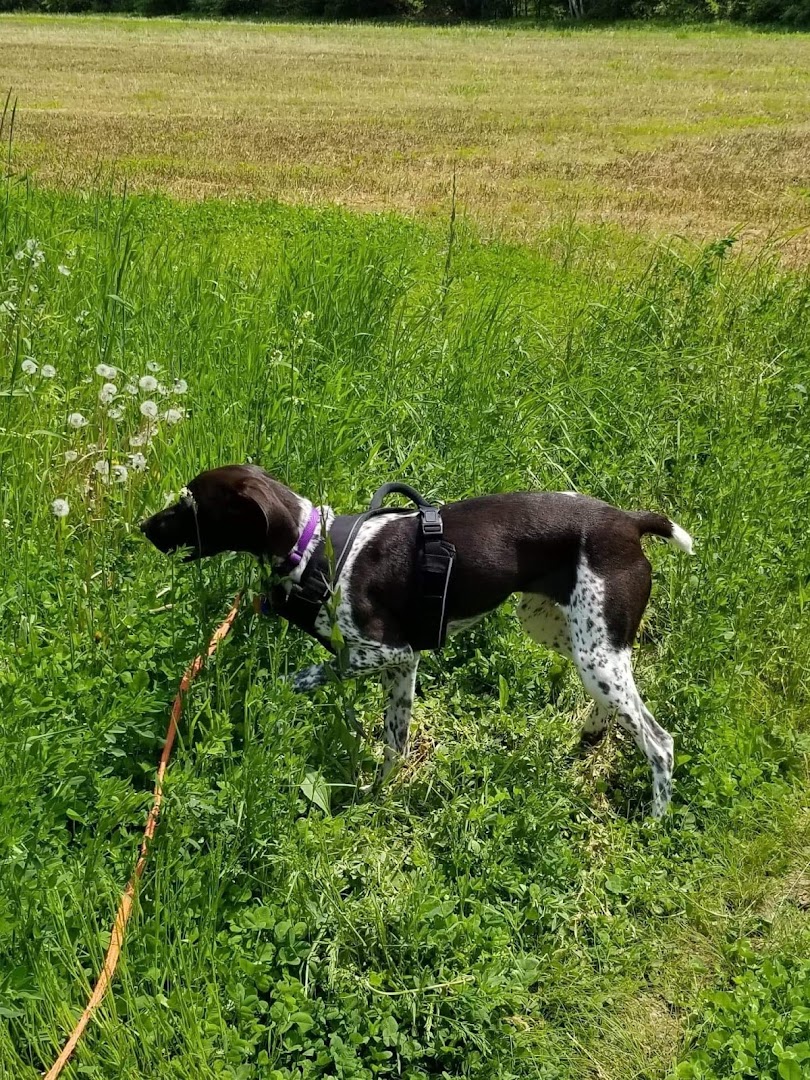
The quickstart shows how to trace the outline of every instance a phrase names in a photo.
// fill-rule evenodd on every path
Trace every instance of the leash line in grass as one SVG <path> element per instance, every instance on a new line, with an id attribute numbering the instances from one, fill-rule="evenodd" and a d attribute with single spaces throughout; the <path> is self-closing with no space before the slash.
<path id="1" fill-rule="evenodd" d="M 121 952 L 126 926 L 130 917 L 137 883 L 143 873 L 147 860 L 149 844 L 154 837 L 163 796 L 163 783 L 182 711 L 184 695 L 202 668 L 206 659 L 212 656 L 220 643 L 229 632 L 237 615 L 241 598 L 238 592 L 229 613 L 211 636 L 206 653 L 197 655 L 185 671 L 173 702 L 163 750 L 158 765 L 152 803 L 147 818 L 137 863 L 122 895 L 112 928 L 110 941 L 101 972 L 86 1006 L 57 1060 L 44 1076 L 44 1080 L 55 1080 L 62 1072 L 94 1012 L 102 1000 L 113 978 Z"/>

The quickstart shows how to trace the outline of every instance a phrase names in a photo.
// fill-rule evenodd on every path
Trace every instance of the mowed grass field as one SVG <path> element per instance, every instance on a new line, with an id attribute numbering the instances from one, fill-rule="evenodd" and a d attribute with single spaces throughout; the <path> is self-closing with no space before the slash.
<path id="1" fill-rule="evenodd" d="M 536 242 L 548 223 L 570 219 L 616 226 L 624 232 L 666 235 L 675 232 L 706 238 L 741 229 L 757 242 L 774 235 L 784 237 L 810 222 L 810 37 L 802 34 L 753 32 L 739 28 L 693 29 L 630 27 L 596 31 L 226 24 L 158 20 L 0 17 L 0 82 L 18 97 L 17 154 L 19 164 L 47 182 L 106 177 L 183 196 L 248 194 L 291 201 L 433 214 L 444 211 L 455 167 L 460 202 L 482 228 Z M 794 261 L 805 261 L 809 244 L 804 233 L 792 238 L 788 253 Z"/>
<path id="2" fill-rule="evenodd" d="M 623 105 L 664 126 L 678 94 L 651 100 L 653 86 L 678 82 L 680 103 L 700 100 L 709 70 L 742 55 L 718 135 L 652 136 L 643 155 L 771 135 L 777 158 L 803 139 L 804 36 L 635 30 L 558 34 L 2 18 L 0 50 L 21 99 L 0 197 L 0 1079 L 33 1080 L 49 1067 L 83 1008 L 102 962 L 117 901 L 134 864 L 172 698 L 181 674 L 242 587 L 247 599 L 233 632 L 189 694 L 161 817 L 115 983 L 64 1075 L 95 1080 L 536 1080 L 802 1080 L 810 1061 L 810 726 L 810 422 L 810 283 L 797 247 L 736 257 L 724 215 L 710 216 L 708 181 L 678 195 L 679 217 L 668 219 L 677 169 L 638 186 L 645 208 L 594 232 L 596 205 L 546 194 L 518 217 L 501 197 L 518 175 L 474 199 L 461 161 L 456 179 L 465 217 L 530 231 L 536 243 L 521 247 L 459 218 L 447 226 L 446 137 L 430 106 L 480 128 L 479 90 L 449 109 L 451 60 L 485 72 L 491 50 L 629 52 L 648 89 Z M 309 698 L 293 695 L 281 677 L 325 655 L 293 629 L 251 613 L 257 568 L 237 555 L 189 566 L 157 555 L 135 526 L 205 466 L 253 459 L 295 489 L 344 513 L 362 509 L 380 482 L 402 478 L 438 501 L 519 488 L 577 489 L 626 507 L 665 511 L 696 537 L 694 558 L 647 539 L 655 586 L 633 659 L 643 697 L 677 741 L 673 811 L 651 822 L 647 764 L 620 731 L 584 754 L 577 735 L 590 706 L 571 668 L 521 635 L 510 604 L 421 664 L 412 760 L 381 792 L 359 794 L 380 758 L 381 693 L 373 680 L 331 686 Z M 389 158 L 377 131 L 342 192 L 285 180 L 330 144 L 342 170 L 371 99 L 398 131 L 412 130 L 414 157 Z M 577 118 L 606 104 L 559 58 L 555 108 L 567 120 L 552 147 L 594 171 L 594 146 L 612 144 L 619 126 L 585 134 Z M 801 201 L 766 153 L 744 205 L 760 207 L 756 234 L 800 225 Z M 329 86 L 367 88 L 343 99 L 344 140 L 330 133 L 329 94 L 316 88 L 321 52 L 356 49 Z M 731 130 L 766 84 L 794 119 Z M 414 217 L 206 195 L 211 192 L 416 210 Z M 268 41 L 301 59 L 254 81 L 236 122 L 235 83 L 270 65 Z M 293 142 L 250 164 L 270 110 Z M 669 228 L 711 236 L 704 244 L 654 239 Z M 165 192 L 123 194 L 111 173 Z M 767 170 L 783 184 L 765 214 Z M 163 87 L 166 100 L 137 100 L 145 85 Z M 415 73 L 420 63 L 438 75 L 435 93 Z"/>

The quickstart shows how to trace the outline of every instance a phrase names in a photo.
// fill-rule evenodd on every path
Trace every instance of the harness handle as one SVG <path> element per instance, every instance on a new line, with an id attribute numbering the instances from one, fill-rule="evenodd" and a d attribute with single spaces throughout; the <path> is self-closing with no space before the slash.
<path id="1" fill-rule="evenodd" d="M 381 508 L 384 499 L 391 493 L 399 493 L 404 495 L 408 498 L 420 509 L 435 509 L 432 504 L 426 501 L 415 489 L 404 483 L 398 482 L 388 482 L 380 487 L 375 493 L 370 504 L 370 510 L 377 510 Z"/>

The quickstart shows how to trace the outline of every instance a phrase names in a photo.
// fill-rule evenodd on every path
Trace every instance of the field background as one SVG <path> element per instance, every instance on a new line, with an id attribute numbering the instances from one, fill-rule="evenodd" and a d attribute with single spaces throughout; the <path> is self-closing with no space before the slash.
<path id="1" fill-rule="evenodd" d="M 579 489 L 625 506 L 664 510 L 696 536 L 693 560 L 649 540 L 656 581 L 634 660 L 643 695 L 677 740 L 674 810 L 662 824 L 649 821 L 647 766 L 619 732 L 583 756 L 576 735 L 589 706 L 570 669 L 520 635 L 508 607 L 422 665 L 412 762 L 375 798 L 356 793 L 379 757 L 380 692 L 371 681 L 295 698 L 278 678 L 320 655 L 296 633 L 246 612 L 190 696 L 163 813 L 115 986 L 65 1074 L 73 1080 L 315 1080 L 456 1080 L 727 1080 L 730 1075 L 801 1080 L 810 1059 L 809 699 L 810 289 L 801 244 L 761 246 L 769 230 L 798 234 L 802 224 L 808 37 L 651 29 L 560 33 L 198 25 L 130 20 L 0 19 L 1 71 L 20 99 L 0 206 L 0 1078 L 32 1080 L 50 1065 L 87 998 L 138 843 L 176 679 L 240 587 L 257 588 L 254 568 L 236 556 L 188 568 L 157 557 L 133 525 L 203 467 L 248 458 L 342 512 L 362 508 L 381 481 L 402 477 L 439 500 L 524 487 Z M 704 131 L 672 132 L 706 100 L 714 69 L 731 89 Z M 541 142 L 558 189 L 518 198 Z M 657 162 L 635 197 L 612 166 Z M 554 70 L 536 111 L 511 96 Z M 419 211 L 415 217 L 290 204 L 296 201 Z M 448 188 L 453 159 L 458 162 L 459 217 L 449 225 Z M 98 364 L 115 367 L 113 402 L 101 403 Z M 743 259 L 726 232 L 743 218 L 752 226 Z M 286 202 L 176 197 L 279 194 Z M 733 193 L 701 164 L 708 159 L 738 181 Z M 540 108 L 562 118 L 553 139 Z M 52 499 L 70 502 L 65 519 L 53 517 Z M 638 92 L 619 59 L 646 80 Z M 591 189 L 609 174 L 609 198 Z"/>
<path id="2" fill-rule="evenodd" d="M 308 203 L 328 201 L 359 209 L 444 212 L 454 165 L 460 199 L 482 228 L 532 241 L 540 240 L 547 223 L 570 219 L 619 226 L 623 231 L 712 237 L 739 229 L 757 239 L 790 233 L 810 220 L 810 35 L 783 33 L 764 34 L 740 28 L 564 30 L 263 25 L 27 16 L 0 18 L 0 76 L 21 100 L 16 139 L 19 162 L 50 183 L 114 174 L 137 187 L 155 187 L 182 196 L 246 194 Z M 794 259 L 807 256 L 807 232 L 793 241 Z"/>

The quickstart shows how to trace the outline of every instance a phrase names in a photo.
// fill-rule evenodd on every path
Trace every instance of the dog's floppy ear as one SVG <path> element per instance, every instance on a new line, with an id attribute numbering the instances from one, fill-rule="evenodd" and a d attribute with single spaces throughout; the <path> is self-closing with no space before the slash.
<path id="1" fill-rule="evenodd" d="M 254 466 L 241 466 L 237 480 L 236 491 L 245 514 L 246 539 L 252 541 L 248 548 L 257 553 L 267 553 L 277 557 L 284 557 L 295 544 L 298 533 L 297 520 L 290 498 L 285 498 L 286 490 L 263 470 Z"/>

